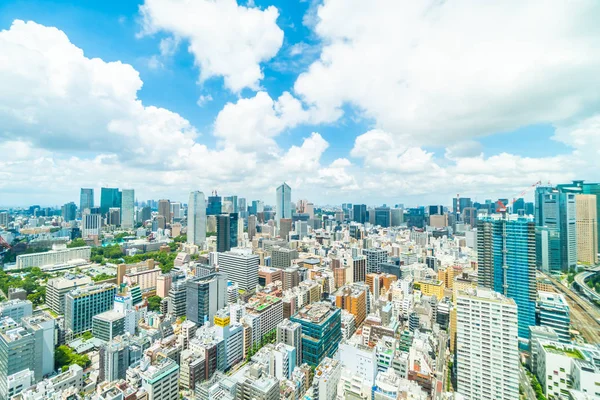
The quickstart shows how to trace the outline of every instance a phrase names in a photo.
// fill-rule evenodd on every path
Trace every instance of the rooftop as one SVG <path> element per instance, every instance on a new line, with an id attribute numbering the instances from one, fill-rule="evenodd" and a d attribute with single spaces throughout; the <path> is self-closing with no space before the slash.
<path id="1" fill-rule="evenodd" d="M 95 319 L 110 322 L 112 322 L 120 319 L 125 318 L 125 315 L 113 310 L 110 310 L 96 315 L 92 318 Z"/>
<path id="2" fill-rule="evenodd" d="M 583 355 L 577 348 L 569 346 L 561 346 L 557 344 L 548 344 L 543 346 L 546 351 L 553 354 L 563 355 L 567 356 L 571 358 L 583 360 L 585 359 Z"/>
<path id="3" fill-rule="evenodd" d="M 99 293 L 107 290 L 116 289 L 116 285 L 112 284 L 102 284 L 98 285 L 94 285 L 79 287 L 68 293 L 68 296 L 75 297 L 79 297 Z"/>
<path id="4" fill-rule="evenodd" d="M 312 304 L 309 304 L 302 308 L 293 318 L 313 323 L 322 323 L 336 308 L 329 303 L 325 302 L 317 302 Z"/>

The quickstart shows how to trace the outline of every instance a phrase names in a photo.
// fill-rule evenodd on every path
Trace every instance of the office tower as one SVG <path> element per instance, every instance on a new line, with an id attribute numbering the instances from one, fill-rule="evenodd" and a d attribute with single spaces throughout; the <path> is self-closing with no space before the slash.
<path id="1" fill-rule="evenodd" d="M 236 398 L 240 400 L 244 399 L 259 400 L 275 400 L 280 398 L 279 380 L 273 376 L 268 376 L 267 371 L 263 371 L 263 366 L 259 364 L 252 364 L 248 369 L 243 376 L 239 378 L 236 389 Z"/>
<path id="2" fill-rule="evenodd" d="M 366 278 L 367 268 L 367 258 L 364 256 L 357 256 L 352 258 L 353 283 L 354 282 L 365 282 Z"/>
<path id="3" fill-rule="evenodd" d="M 390 208 L 388 207 L 382 206 L 384 207 L 376 207 L 374 213 L 375 211 L 375 225 L 377 225 L 383 227 L 390 227 L 391 225 L 391 215 Z"/>
<path id="4" fill-rule="evenodd" d="M 561 241 L 560 232 L 556 229 L 543 226 L 536 226 L 536 265 L 538 269 L 546 273 L 552 273 L 561 271 L 562 260 L 561 256 Z"/>
<path id="5" fill-rule="evenodd" d="M 223 202 L 227 202 L 230 204 L 231 210 L 228 212 L 234 213 L 238 213 L 239 211 L 238 196 L 234 195 L 230 196 L 225 196 L 223 200 Z"/>
<path id="6" fill-rule="evenodd" d="M 330 303 L 326 302 L 318 302 L 304 306 L 297 314 L 289 319 L 293 322 L 299 323 L 302 327 L 302 360 L 312 366 L 316 366 L 326 357 L 333 357 L 337 350 L 342 337 L 341 328 L 341 310 Z"/>
<path id="7" fill-rule="evenodd" d="M 106 343 L 99 348 L 99 382 L 109 381 L 108 382 L 126 378 L 126 371 L 136 358 L 134 353 L 130 349 L 129 341 L 123 337 L 119 337 Z"/>
<path id="8" fill-rule="evenodd" d="M 563 191 L 568 191 L 573 193 L 580 194 L 592 195 L 596 196 L 596 214 L 599 219 L 600 217 L 600 198 L 598 198 L 600 195 L 600 183 L 586 183 L 581 180 L 577 180 L 569 184 L 558 185 L 558 188 Z M 600 249 L 600 223 L 597 223 L 597 234 L 598 246 Z"/>
<path id="9" fill-rule="evenodd" d="M 205 198 L 203 192 L 195 191 L 190 193 L 188 205 L 188 214 L 187 219 L 188 223 L 187 234 L 187 242 L 202 247 L 206 240 L 206 213 Z"/>
<path id="10" fill-rule="evenodd" d="M 86 210 L 90 210 L 95 207 L 94 206 L 94 190 L 91 188 L 81 188 L 80 193 L 80 210 L 82 213 Z"/>
<path id="11" fill-rule="evenodd" d="M 463 209 L 470 207 L 473 207 L 473 204 L 470 198 L 466 197 L 462 197 L 458 198 L 458 204 L 457 201 L 457 197 L 453 198 L 453 210 L 455 214 L 461 213 Z M 459 208 L 456 206 L 460 206 Z"/>
<path id="12" fill-rule="evenodd" d="M 147 400 L 179 400 L 179 366 L 176 362 L 169 358 L 163 358 L 155 364 L 140 372 L 141 386 L 147 394 Z"/>
<path id="13" fill-rule="evenodd" d="M 538 321 L 540 326 L 545 326 L 551 328 L 557 335 L 559 341 L 565 343 L 571 343 L 570 330 L 570 309 L 564 295 L 550 292 L 538 291 L 537 306 Z"/>
<path id="14" fill-rule="evenodd" d="M 94 236 L 100 236 L 102 225 L 102 220 L 101 215 L 97 214 L 90 214 L 84 213 L 82 216 L 82 224 L 81 228 L 82 238 L 86 238 Z"/>
<path id="15" fill-rule="evenodd" d="M 511 220 L 486 218 L 478 221 L 477 228 L 478 278 L 479 286 L 491 289 L 515 300 L 519 310 L 519 337 L 528 339 L 529 327 L 535 325 L 536 277 L 535 278 L 536 247 L 535 226 L 533 221 L 522 218 Z"/>
<path id="16" fill-rule="evenodd" d="M 589 265 L 595 265 L 598 261 L 598 240 L 596 235 L 598 234 L 597 225 L 597 207 L 596 203 L 597 199 L 596 195 L 586 194 L 580 194 L 575 196 L 576 200 L 576 230 L 577 258 L 579 262 Z"/>
<path id="17" fill-rule="evenodd" d="M 250 249 L 236 249 L 236 250 L 219 253 L 218 257 L 219 271 L 226 274 L 229 280 L 238 284 L 239 288 L 247 291 L 256 289 L 256 285 L 258 284 L 258 268 L 260 259 L 258 255 L 252 254 Z"/>
<path id="18" fill-rule="evenodd" d="M 92 317 L 92 333 L 94 337 L 107 342 L 125 333 L 125 319 L 126 315 L 113 310 L 109 310 Z"/>
<path id="19" fill-rule="evenodd" d="M 441 205 L 432 205 L 428 207 L 428 213 L 430 216 L 433 215 L 443 215 L 444 213 L 444 207 Z"/>
<path id="20" fill-rule="evenodd" d="M 299 323 L 290 321 L 289 319 L 285 319 L 277 325 L 277 343 L 283 343 L 290 346 L 294 347 L 296 350 L 296 365 L 299 366 L 302 364 L 302 327 Z"/>
<path id="21" fill-rule="evenodd" d="M 92 329 L 92 318 L 96 315 L 112 309 L 114 304 L 114 299 L 117 289 L 115 285 L 111 284 L 102 284 L 76 288 L 71 291 L 65 296 L 65 328 L 71 331 L 76 335 Z"/>
<path id="22" fill-rule="evenodd" d="M 0 226 L 5 227 L 5 228 L 9 226 L 8 225 L 10 221 L 10 215 L 7 211 L 4 211 L 0 212 Z"/>
<path id="23" fill-rule="evenodd" d="M 108 213 L 107 216 L 107 223 L 108 225 L 119 226 L 121 223 L 121 209 L 119 208 L 110 208 Z"/>
<path id="24" fill-rule="evenodd" d="M 517 306 L 514 301 L 490 290 L 481 288 L 468 292 L 459 292 L 456 300 L 457 308 L 456 316 L 457 326 L 457 392 L 472 400 L 514 400 L 519 399 L 519 367 Z"/>
<path id="25" fill-rule="evenodd" d="M 248 239 L 251 240 L 255 237 L 257 232 L 256 228 L 257 224 L 257 219 L 255 215 L 249 215 L 248 218 Z"/>
<path id="26" fill-rule="evenodd" d="M 230 231 L 229 235 L 230 241 L 230 249 L 238 246 L 238 242 L 239 222 L 238 213 L 230 213 L 229 216 L 229 227 Z"/>
<path id="27" fill-rule="evenodd" d="M 314 205 L 312 202 L 308 202 L 306 205 L 306 209 L 305 211 L 307 215 L 308 213 L 309 219 L 314 219 Z"/>
<path id="28" fill-rule="evenodd" d="M 477 217 L 478 213 L 477 209 L 472 207 L 465 207 L 467 208 L 461 209 L 462 217 L 462 221 L 463 221 L 465 225 L 470 225 L 468 226 L 475 227 L 476 225 Z"/>
<path id="29" fill-rule="evenodd" d="M 291 190 L 290 186 L 284 183 L 276 189 L 276 214 L 275 219 L 277 224 L 279 225 L 279 223 L 282 218 L 292 219 L 291 198 Z"/>
<path id="30" fill-rule="evenodd" d="M 170 201 L 166 199 L 160 199 L 158 203 L 158 215 L 162 216 L 165 218 L 165 222 L 166 224 L 170 224 L 172 220 L 171 219 L 171 212 Z"/>
<path id="31" fill-rule="evenodd" d="M 363 249 L 363 255 L 366 256 L 366 273 L 381 273 L 380 266 L 381 263 L 387 262 L 388 254 L 385 249 L 377 248 L 373 248 L 369 249 Z"/>
<path id="32" fill-rule="evenodd" d="M 419 207 L 417 208 L 412 208 L 408 209 L 408 213 L 404 215 L 406 220 L 408 229 L 413 227 L 423 229 L 425 226 L 425 211 L 424 207 Z"/>
<path id="33" fill-rule="evenodd" d="M 391 220 L 391 226 L 394 227 L 401 226 L 404 221 L 404 210 L 400 208 L 395 208 L 390 210 Z"/>
<path id="34" fill-rule="evenodd" d="M 48 280 L 46 288 L 46 303 L 51 310 L 57 314 L 64 315 L 65 311 L 65 297 L 67 293 L 79 287 L 86 286 L 93 282 L 90 277 L 83 275 L 78 276 L 68 275 L 64 277 L 55 278 Z"/>
<path id="35" fill-rule="evenodd" d="M 220 215 L 222 212 L 222 201 L 221 197 L 216 194 L 216 192 L 214 192 L 213 196 L 209 196 L 208 199 L 207 211 L 206 214 L 209 215 Z"/>
<path id="36" fill-rule="evenodd" d="M 134 209 L 135 197 L 133 189 L 123 189 L 122 192 L 121 218 L 121 226 L 125 229 L 132 229 L 134 226 Z"/>
<path id="37" fill-rule="evenodd" d="M 55 348 L 54 343 L 56 324 L 55 320 L 48 314 L 24 317 L 22 321 L 22 325 L 29 333 L 33 335 L 34 341 L 34 363 L 29 367 L 33 370 L 36 382 L 42 380 L 44 376 L 51 374 L 54 370 L 54 363 L 55 359 L 54 354 Z"/>
<path id="38" fill-rule="evenodd" d="M 347 285 L 340 288 L 334 293 L 336 306 L 339 308 L 347 311 L 354 315 L 355 319 L 355 325 L 360 326 L 364 321 L 366 317 L 367 303 L 368 295 L 366 286 L 362 285 Z"/>
<path id="39" fill-rule="evenodd" d="M 106 215 L 109 211 L 110 208 L 121 208 L 121 194 L 118 188 L 101 188 L 100 210 L 102 215 Z"/>
<path id="40" fill-rule="evenodd" d="M 0 303 L 0 317 L 8 317 L 12 318 L 15 322 L 20 323 L 23 317 L 31 316 L 33 311 L 32 302 L 28 300 L 24 300 L 16 299 Z"/>
<path id="41" fill-rule="evenodd" d="M 514 214 L 518 214 L 520 213 L 525 214 L 526 209 L 525 202 L 523 198 L 517 198 L 512 205 L 512 213 Z"/>
<path id="42" fill-rule="evenodd" d="M 289 235 L 292 230 L 292 219 L 284 218 L 283 217 L 280 221 L 279 228 L 279 237 L 280 237 L 285 240 L 289 240 Z"/>
<path id="43" fill-rule="evenodd" d="M 222 252 L 229 251 L 231 248 L 231 234 L 230 219 L 229 214 L 221 214 L 216 216 L 217 228 L 217 252 L 221 253 Z"/>
<path id="44" fill-rule="evenodd" d="M 367 208 L 365 204 L 355 204 L 353 207 L 353 221 L 363 224 L 367 223 L 367 219 L 366 215 L 367 213 Z"/>
<path id="45" fill-rule="evenodd" d="M 241 219 L 246 219 L 248 216 L 248 210 L 246 198 L 239 198 L 238 201 L 238 209 L 237 209 Z"/>
<path id="46" fill-rule="evenodd" d="M 333 400 L 339 398 L 337 395 L 338 384 L 341 378 L 343 366 L 341 362 L 328 357 L 325 357 L 315 369 L 315 375 L 312 383 L 313 399 L 324 400 Z M 384 400 L 374 395 L 373 394 L 372 400 Z"/>
<path id="47" fill-rule="evenodd" d="M 223 273 L 215 273 L 201 278 L 196 278 L 186 281 L 185 285 L 186 293 L 186 315 L 189 320 L 199 325 L 204 325 L 207 321 L 212 321 L 217 311 L 227 305 L 227 276 Z"/>
<path id="48" fill-rule="evenodd" d="M 34 355 L 35 350 L 34 335 L 30 333 L 24 328 L 20 326 L 5 330 L 0 333 L 0 399 L 9 399 L 14 393 L 9 388 L 9 381 L 8 377 L 22 371 L 33 368 L 35 362 Z"/>
<path id="49" fill-rule="evenodd" d="M 77 208 L 74 202 L 70 202 L 65 204 L 64 204 L 61 209 L 61 213 L 62 217 L 65 222 L 70 222 L 76 219 L 77 209 Z"/>
<path id="50" fill-rule="evenodd" d="M 271 266 L 275 268 L 286 268 L 291 267 L 293 260 L 298 259 L 298 251 L 295 249 L 291 249 L 284 247 L 274 247 L 271 252 Z"/>

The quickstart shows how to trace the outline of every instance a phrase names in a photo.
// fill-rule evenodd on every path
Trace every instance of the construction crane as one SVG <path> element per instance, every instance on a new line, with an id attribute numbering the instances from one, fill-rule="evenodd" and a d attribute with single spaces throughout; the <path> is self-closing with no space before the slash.
<path id="1" fill-rule="evenodd" d="M 537 182 L 531 185 L 516 195 L 506 204 L 499 200 L 496 203 L 496 212 L 498 212 L 502 213 L 504 217 L 506 216 L 507 208 L 508 206 L 512 206 L 518 199 L 523 197 L 527 192 L 531 190 L 531 189 L 541 185 L 542 183 L 541 181 L 537 181 Z"/>
<path id="2" fill-rule="evenodd" d="M 0 237 L 0 247 L 4 247 L 8 250 L 10 250 L 12 248 L 8 242 L 1 236 Z"/>

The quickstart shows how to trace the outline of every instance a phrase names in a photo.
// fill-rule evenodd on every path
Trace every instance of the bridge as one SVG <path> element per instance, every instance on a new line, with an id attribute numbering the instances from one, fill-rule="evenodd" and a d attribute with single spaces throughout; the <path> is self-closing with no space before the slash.
<path id="1" fill-rule="evenodd" d="M 585 271 L 580 273 L 575 276 L 575 282 L 583 293 L 589 298 L 600 302 L 600 294 L 595 291 L 588 286 L 585 282 L 588 278 L 594 275 L 600 271 L 600 267 L 590 268 L 585 270 Z"/>

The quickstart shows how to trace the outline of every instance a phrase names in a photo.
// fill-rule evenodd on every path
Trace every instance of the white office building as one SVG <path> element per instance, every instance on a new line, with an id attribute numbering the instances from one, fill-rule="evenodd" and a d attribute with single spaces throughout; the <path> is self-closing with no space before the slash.
<path id="1" fill-rule="evenodd" d="M 218 258 L 219 272 L 226 273 L 229 280 L 238 284 L 238 288 L 245 290 L 254 290 L 258 283 L 258 270 L 260 259 L 258 255 L 252 253 L 252 249 L 235 249 L 223 253 L 219 253 Z"/>
<path id="2" fill-rule="evenodd" d="M 140 373 L 142 383 L 142 387 L 148 394 L 148 400 L 179 400 L 179 390 L 178 386 L 179 376 L 179 365 L 174 361 L 169 358 L 164 358 L 158 363 L 147 368 Z"/>
<path id="3" fill-rule="evenodd" d="M 89 261 L 91 254 L 91 247 L 87 246 L 72 248 L 68 248 L 54 245 L 52 250 L 47 252 L 26 254 L 17 255 L 16 265 L 16 269 L 22 269 L 30 267 L 36 267 L 53 266 L 57 264 L 65 264 L 75 260 L 85 260 Z"/>
<path id="4" fill-rule="evenodd" d="M 283 218 L 292 219 L 291 194 L 291 190 L 290 186 L 284 183 L 276 189 L 276 212 L 275 221 L 279 227 L 279 221 Z"/>
<path id="5" fill-rule="evenodd" d="M 94 214 L 84 213 L 82 216 L 82 224 L 81 226 L 82 238 L 87 238 L 95 236 L 100 236 L 102 224 L 101 214 Z"/>
<path id="6" fill-rule="evenodd" d="M 206 224 L 207 220 L 206 213 L 206 205 L 204 193 L 199 191 L 190 192 L 188 207 L 188 217 L 187 242 L 201 247 L 206 241 Z"/>
<path id="7" fill-rule="evenodd" d="M 517 308 L 515 301 L 490 290 L 480 288 L 475 290 L 457 292 L 457 339 L 456 343 L 457 359 L 457 392 L 472 400 L 515 400 L 519 398 L 519 364 Z"/>

